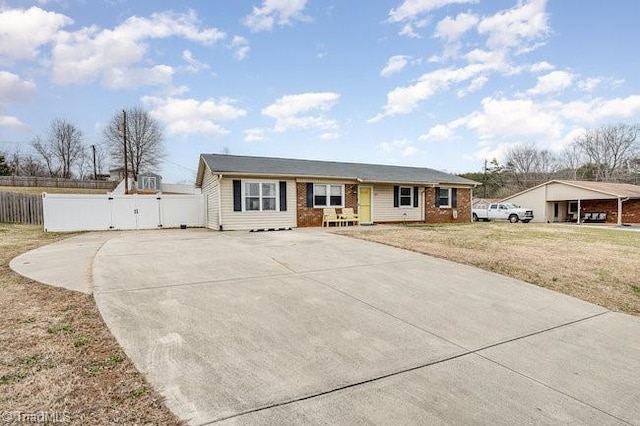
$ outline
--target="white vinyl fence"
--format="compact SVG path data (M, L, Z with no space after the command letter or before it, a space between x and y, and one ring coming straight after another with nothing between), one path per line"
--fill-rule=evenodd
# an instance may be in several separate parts
M44 230L50 232L63 232L89 230L120 230L174 228L182 226L195 227L205 227L205 208L204 195L118 195L52 194L42 193L43 202Z

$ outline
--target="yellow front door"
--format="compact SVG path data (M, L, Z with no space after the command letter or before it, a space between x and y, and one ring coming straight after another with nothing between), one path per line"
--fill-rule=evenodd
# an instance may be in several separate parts
M371 199L372 191L371 187L367 187L359 186L358 193L358 212L360 223L367 224L372 223L372 204Z

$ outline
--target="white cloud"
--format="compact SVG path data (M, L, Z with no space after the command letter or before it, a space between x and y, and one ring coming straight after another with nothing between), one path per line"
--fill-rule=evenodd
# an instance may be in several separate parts
M595 122L616 121L640 115L640 95L632 95L625 98L602 99L602 98L593 99L588 101L574 101L566 103L557 103L553 105L563 117L578 123L585 124L592 126Z
M510 99L489 97L482 100L482 111L473 113L466 117L466 127L475 132L480 139L513 139L522 138L547 139L555 139L560 136L563 126L557 115L543 104L539 104L529 99Z
M43 10L37 7L32 7L28 9L7 9L3 11L0 6L0 63L11 64L17 60L36 59L39 53L39 48L44 45L50 43L61 28L74 23L71 19L64 15Z
M340 97L338 93L324 92L313 92L293 95L287 95L278 99L272 104L262 109L261 113L276 120L274 131L279 132L283 132L295 128L309 129L314 128L326 130L336 129L338 126L335 120L324 117L321 112L328 111L333 107ZM311 115L302 115L307 113L314 113Z
M392 155L398 155L403 158L411 157L419 152L417 148L411 144L411 142L405 139L395 140L393 141L380 143L378 146L379 151L386 156Z
M252 13L244 18L244 24L252 31L256 32L272 30L275 25L282 26L287 25L291 25L292 21L309 21L310 18L302 13L306 5L306 0L263 0L262 7L253 7Z
M559 92L571 86L573 82L574 77L572 73L565 71L553 71L550 73L537 78L537 83L535 87L526 92L530 94L535 95L547 94Z
M320 135L320 138L324 140L332 140L339 139L341 135L339 133L335 132L327 132Z
M166 125L167 131L172 134L181 134L200 133L215 136L222 136L230 132L216 122L233 120L246 115L246 111L235 106L235 101L227 98L215 99L209 99L201 101L195 99L165 98L146 96L141 99L143 104L150 109L151 116Z
M394 56L390 57L384 69L380 73L382 77L387 77L404 69L409 62L411 56L399 55Z
M250 50L249 42L246 38L241 36L235 35L232 39L230 46L230 48L234 50L234 55L237 60L244 60L247 56Z
M411 38L422 38L422 36L415 31L414 28L420 29L426 27L429 23L429 19L421 19L423 20L414 21L405 24L402 28L398 33L399 35L404 36Z
M24 130L28 128L25 124L15 117L11 116L3 115L1 110L0 112L0 127L4 127L9 128L16 130Z
M451 68L439 69L422 75L415 84L409 86L396 88L387 94L387 104L383 107L383 112L368 120L370 122L375 122L380 120L385 117L408 113L417 108L419 103L430 98L439 92L448 89L451 85L471 79L482 72L502 66L499 64L489 63L487 64L473 64L460 68Z
M477 0L404 0L402 4L397 8L391 9L389 13L389 22L399 22L413 20L418 16L449 5L456 4L460 4L477 3Z
M512 143L533 141L548 149L561 149L569 143L580 129L623 120L640 117L640 95L633 95L625 98L603 99L599 98L586 101L563 102L552 100L537 102L532 99L517 99L486 97L482 102L482 109L447 123L434 126L425 134L420 137L421 140L442 140L451 139L455 130L461 127L471 132L474 138L478 138L480 149L476 154L476 158L499 158Z
M578 83L578 87L579 89L587 92L591 92L592 91L603 82L603 79L599 78L587 78L587 79L579 81Z
M532 45L526 44L546 37L549 33L549 29L547 20L546 7L547 0L520 0L516 6L510 9L496 13L496 14L482 19L478 25L478 33L488 35L487 46L491 49L496 49L515 48L521 51L526 51L532 47L538 47L538 43Z
M531 64L530 71L534 73L551 71L555 69L555 66L545 61L543 61L532 65Z
M127 68L129 69L116 68L104 70L103 76L101 81L103 85L109 88L116 89L128 88L149 85L170 85L174 71L172 67L165 65L157 65L149 68Z
M266 135L269 129L255 128L251 129L248 129L243 132L245 134L244 141L248 142L263 141L269 139Z
M420 140L431 141L445 141L451 139L452 135L452 130L448 125L438 124L430 129L427 133L419 137Z
M225 37L225 33L213 28L200 28L197 16L194 11L183 14L168 12L153 13L150 18L132 17L113 29L101 29L95 26L83 28L73 32L59 31L52 52L52 80L58 84L84 84L99 81L106 86L112 88L130 87L141 85L168 84L174 69L167 65L143 66L138 64L145 62L148 49L147 40L171 37L180 37L207 45L217 42Z
M460 13L455 18L447 17L440 21L436 26L435 37L444 39L448 43L456 42L462 35L476 26L479 22L479 18L477 15L470 13Z
M30 81L22 80L18 75L5 71L0 71L0 102L13 101L25 101L31 98L34 94L36 90L36 84Z
M199 73L200 71L209 69L210 67L208 64L198 61L190 50L187 49L182 52L182 59L188 64L186 68L188 72L195 73Z
M463 89L460 89L457 93L458 98L461 98L471 93L473 93L481 89L489 81L488 77L482 75L472 80L468 87Z

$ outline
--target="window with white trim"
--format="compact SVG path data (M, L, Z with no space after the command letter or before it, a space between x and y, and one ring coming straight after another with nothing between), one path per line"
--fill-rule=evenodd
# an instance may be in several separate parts
M313 189L313 195L314 207L344 207L344 185L318 184L314 184Z
M445 208L450 208L451 206L451 188L439 188L438 191L438 207Z
M140 176L140 182L139 189L144 190L156 190L158 186L157 184L157 180L155 176Z
M399 205L401 208L404 207L413 207L413 188L411 187L400 187L399 190Z
M244 211L277 211L277 184L274 182L244 182Z

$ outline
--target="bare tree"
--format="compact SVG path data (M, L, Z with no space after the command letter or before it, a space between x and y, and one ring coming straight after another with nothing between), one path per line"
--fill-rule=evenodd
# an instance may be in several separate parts
M640 129L639 125L618 124L603 126L597 129L588 130L574 140L575 146L581 151L589 165L593 167L596 180L613 180L622 176L628 172L628 165L632 163L633 159L637 158L640 151L637 139Z
M522 190L551 179L558 170L560 164L556 155L549 151L538 149L534 143L522 143L512 147L505 153L506 170L511 176L511 180L514 191Z
M161 163L164 157L163 135L159 123L150 116L148 112L140 108L134 108L126 111L127 164L128 169L132 174L135 181L139 173L143 171L156 169ZM111 158L117 164L123 164L124 139L123 130L123 113L114 115L104 131L104 140L108 147Z
M65 178L70 178L72 168L81 158L84 152L84 148L82 140L83 136L81 131L71 123L63 119L54 119L51 123L45 140L38 137L32 142L32 146L44 161L51 176L59 176Z

